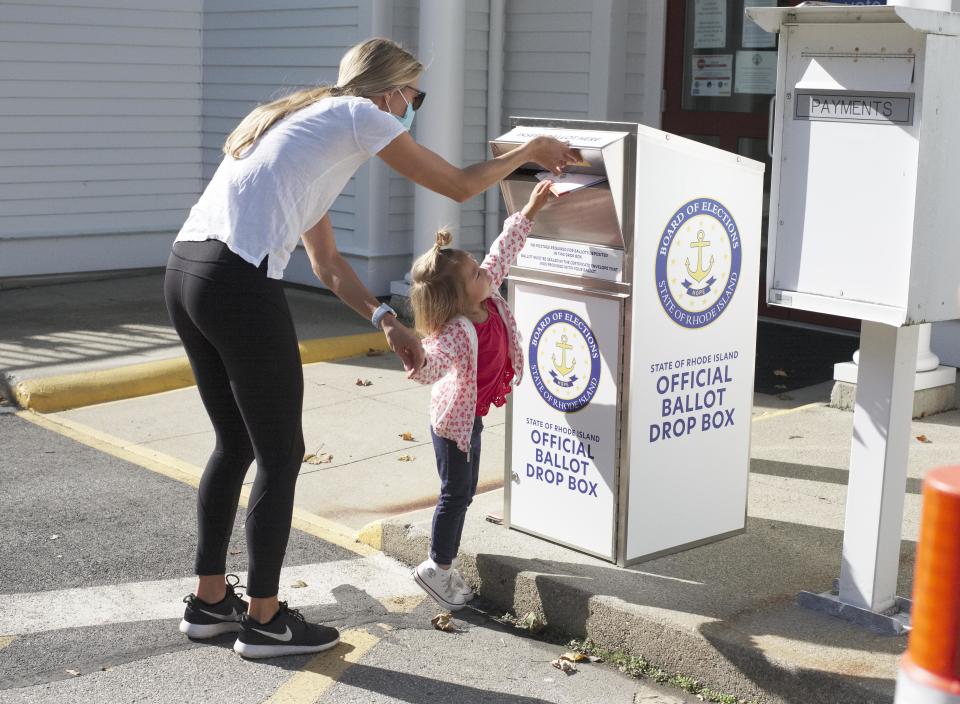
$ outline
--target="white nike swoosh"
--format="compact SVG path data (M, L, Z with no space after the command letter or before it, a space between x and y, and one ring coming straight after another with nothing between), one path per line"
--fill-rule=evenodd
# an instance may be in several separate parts
M292 632L288 624L286 628L284 633L278 634L254 628L250 629L259 633L274 639L281 641L290 641L292 638Z
M235 606L229 614L220 614L212 612L202 609L198 609L200 612L212 617L225 621L230 620L237 620L238 615Z

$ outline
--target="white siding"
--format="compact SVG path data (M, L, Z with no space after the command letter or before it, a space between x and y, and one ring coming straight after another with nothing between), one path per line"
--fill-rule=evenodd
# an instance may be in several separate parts
M509 116L546 116L558 118L587 119L589 107L589 83L592 6L583 0L511 0L506 3L503 98L503 127L508 127Z
M0 2L0 193L0 277L163 265L171 240L200 190L201 28L202 0L167 0L162 5L152 0L32 0L28 2Z
M626 53L626 81L624 105L624 120L660 127L660 93L662 89L663 56L664 48L664 7L662 2L629 2L628 7Z
M221 149L225 138L244 116L258 104L267 102L299 88L336 80L340 60L345 51L359 40L357 5L336 0L205 0L203 24L203 175L206 182L213 174L222 157ZM366 249L355 241L355 185L352 180L331 208L330 214L339 245L347 255Z

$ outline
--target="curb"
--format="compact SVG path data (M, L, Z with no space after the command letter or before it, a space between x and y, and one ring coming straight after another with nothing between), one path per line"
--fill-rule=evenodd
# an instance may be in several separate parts
M692 677L717 691L735 694L739 700L769 704L865 704L892 703L892 698L846 675L805 669L789 662L770 658L757 648L751 637L718 621L697 627L609 596L595 594L567 576L550 574L547 565L543 573L530 571L530 560L486 553L480 556L461 548L457 564L467 582L492 606L522 616L533 611L545 618L546 623L576 638L589 638L603 648L645 658L662 669ZM374 542L386 556L412 566L420 562L429 551L429 534L403 517L376 521L362 529L356 538L372 547Z
M95 404L143 396L187 387L196 384L187 357L168 359L101 370L19 381L13 387L13 400L22 408L42 413L52 413ZM374 332L310 340L299 343L302 364L309 364L358 356L372 350L387 351L389 347L383 333Z

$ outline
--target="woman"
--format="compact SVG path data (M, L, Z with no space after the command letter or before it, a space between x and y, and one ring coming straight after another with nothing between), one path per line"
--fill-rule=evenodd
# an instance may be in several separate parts
M418 339L362 283L337 249L327 209L360 165L375 154L408 179L460 202L476 196L527 161L558 172L579 155L554 139L538 138L508 154L461 170L412 140L407 131L426 94L416 88L424 66L394 42L377 37L350 48L342 59L336 86L302 90L253 110L226 139L223 161L179 233L168 263L164 291L169 314L186 350L216 436L216 445L200 481L198 503L197 591L189 596L180 630L195 639L239 631L234 649L246 658L312 652L334 647L340 637L336 629L307 623L299 612L277 601L279 574L290 530L295 485L304 450L301 422L303 379L297 339L280 280L291 253L301 238L315 274L332 292L384 333L407 369L419 369L424 355ZM245 527L249 553L248 606L225 578L226 553L244 475L254 457L259 467L249 500Z

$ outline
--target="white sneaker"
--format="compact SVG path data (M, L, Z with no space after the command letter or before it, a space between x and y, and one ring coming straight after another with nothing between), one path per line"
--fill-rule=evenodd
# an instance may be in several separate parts
M413 570L412 575L417 584L432 598L441 606L451 611L456 611L463 608L466 600L463 594L455 587L452 579L454 570L453 568L446 570L436 567L432 560L425 560Z
M470 602L474 597L474 591L465 581L463 577L455 566L452 566L450 570L452 572L451 579L454 589L462 595L464 599L464 602Z

